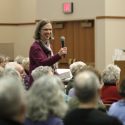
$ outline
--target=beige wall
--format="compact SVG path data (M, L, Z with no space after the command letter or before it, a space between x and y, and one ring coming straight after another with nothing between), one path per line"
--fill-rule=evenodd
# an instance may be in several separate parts
M18 33L18 37L16 42L15 40L15 56L19 55L19 54L24 56L28 56L29 48L33 41L33 35L35 24L33 25L22 25L17 27L18 31L17 31ZM36 0L18 0L18 22L30 23L35 22L36 18Z
M36 19L36 0L17 0L18 2L17 7L18 5L18 22L34 22Z
M110 16L125 16L125 9L124 4L125 6L125 0L105 0L105 15Z
M8 23L12 22L12 23L16 21L17 17L17 11L18 13L17 6L17 1L19 0L0 0L0 23L1 23L7 22L6 23L10 22Z
M116 48L125 48L125 34L124 36L125 28L125 19L123 19L117 18L118 17L122 16L125 17L125 9L124 4L125 6L125 1L123 0L106 0L105 3L105 15L103 16L112 16L117 17L116 18L109 19L106 18L102 19L97 19L96 22L96 42L96 47L95 45L96 51L95 55L96 57L96 67L101 70L107 65L110 63L113 63L112 57ZM100 44L101 42L102 44L102 45ZM104 49L103 47L104 45Z
M17 0L1 0L0 3L0 23L15 23L17 19L17 5L16 7L17 3ZM7 43L12 44L10 43L14 44L16 42L18 34L17 32L17 28L14 26L0 25L0 46L3 53L4 50L3 46L5 42L7 45ZM14 57L12 56L14 56L13 53L8 56ZM13 48L11 45L9 49L13 49ZM7 53L9 52L13 52L14 50L11 51L7 50L8 51ZM4 55L6 53L6 52L5 51Z
M22 22L31 21L31 22L35 20L36 18L36 0L0 0L0 23L12 23L16 22L14 23Z
M37 19L49 18L51 20L71 20L88 19L93 19L97 16L102 15L104 15L105 11L105 4L105 0L71 0L73 1L69 0L67 0L74 3L74 10L73 14L68 14L68 15L63 13L63 3L68 1L64 0L54 0L54 3L53 0L37 0L37 10L36 8L37 15Z
M105 43L105 21L103 20L96 20L95 23L95 66L102 71L105 65L105 58L106 60L105 51L106 46Z
M14 44L17 40L18 37L16 36L18 36L17 29L16 27L8 26L0 26L0 43L0 47L3 47L1 45L3 45L3 43L10 43L8 44L12 43L14 46ZM13 48L11 45L10 48L6 49L5 52L5 53L4 53L3 52L2 50L2 55L3 54L5 54L7 57L8 56L12 57L10 58L14 57L14 53L12 53L8 55L6 55L6 54L7 53L16 51L15 50L15 49L11 51L7 49L13 49ZM0 48L1 51L1 49L4 50L2 49L4 48ZM9 52L6 52L7 50Z
M124 35L125 31L125 19L110 19L112 20L108 20L104 21L106 22L106 27L105 31L106 29L106 33L105 37L106 39L105 41L106 45L105 54L106 54L105 56L106 58L105 63L106 61L106 65L110 62L112 62L112 55L114 55L114 50L117 48L125 49L125 33Z
M6 25L0 25L0 43L13 43L14 45L14 57L18 55L28 56L29 47L31 44L33 40L33 33L35 24L36 16L36 0L1 0L0 3L0 23L3 23L10 24L10 26ZM33 23L34 21L34 24L32 25L19 25L21 26L11 25L12 24L18 23L16 24L25 23Z
M24 56L28 56L29 50L30 47L33 41L33 37L34 29L35 25L30 25L32 26L28 25L30 26L19 26L18 29L18 35L17 42L15 42L15 56L19 55L19 54Z

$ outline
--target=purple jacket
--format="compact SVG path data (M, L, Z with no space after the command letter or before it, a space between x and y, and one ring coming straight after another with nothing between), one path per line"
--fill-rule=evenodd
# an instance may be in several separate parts
M52 117L47 120L45 121L33 121L29 119L26 119L26 120L24 124L25 125L64 125L63 122L60 118L56 117Z
M30 76L32 71L33 70L37 67L40 66L51 66L55 63L61 59L61 55L60 57L59 54L56 54L50 57L48 57L47 51L42 47L39 41L35 41L30 48L29 57L30 61ZM31 75L30 78L30 86L32 81Z

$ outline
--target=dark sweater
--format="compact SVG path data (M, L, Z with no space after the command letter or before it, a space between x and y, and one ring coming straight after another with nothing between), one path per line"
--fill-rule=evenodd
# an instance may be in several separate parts
M117 119L113 117L109 116L106 114L102 112L95 109L82 109L78 108L76 109L75 109L70 112L65 116L64 121L64 125L122 125L122 123Z
M0 125L24 125L16 121L7 119L0 119Z

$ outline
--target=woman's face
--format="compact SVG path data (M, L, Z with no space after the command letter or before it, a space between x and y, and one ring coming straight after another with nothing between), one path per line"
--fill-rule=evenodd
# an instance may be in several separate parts
M40 32L41 38L43 41L46 41L50 39L52 32L52 27L51 23L47 23L49 24L44 25L41 30Z

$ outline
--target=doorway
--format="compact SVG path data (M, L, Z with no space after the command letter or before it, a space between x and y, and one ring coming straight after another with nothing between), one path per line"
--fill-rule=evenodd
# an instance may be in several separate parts
M82 61L89 65L93 65L94 67L95 61L95 50L94 33L94 20L81 20L79 21L56 22L53 22L53 28L54 40L52 42L53 49L55 53L58 52L59 48L61 47L60 38L61 36L65 36L65 47L66 45L68 49L68 53L59 63L59 68L68 68L69 64L69 59L72 63L72 61Z

